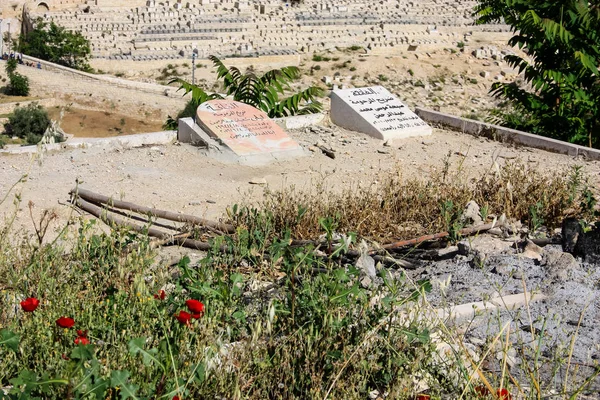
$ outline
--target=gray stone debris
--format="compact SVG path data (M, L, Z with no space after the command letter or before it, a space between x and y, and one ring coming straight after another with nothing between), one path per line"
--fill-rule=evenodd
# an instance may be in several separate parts
M479 205L475 201L471 200L467 204L465 209L462 215L462 221L468 225L473 225L477 226L483 223L483 219L481 218L481 214Z
M566 281L568 278L571 272L579 268L579 264L571 254L549 248L543 250L541 263L549 278L554 281Z

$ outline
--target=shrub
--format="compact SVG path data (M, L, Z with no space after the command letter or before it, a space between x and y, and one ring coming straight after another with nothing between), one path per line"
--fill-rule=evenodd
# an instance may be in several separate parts
M14 59L8 59L6 64L5 69L6 73L10 76L11 74L15 73L17 68L18 64L17 60L13 58Z
M30 91L29 82L28 78L22 75L15 72L8 77L10 82L6 90L6 94L14 96L28 96Z
M209 56L217 70L217 79L222 80L225 91L233 100L248 104L267 113L270 118L277 118L295 115L300 115L320 112L323 106L316 98L322 95L322 90L314 86L293 94L288 93L292 90L290 83L298 79L300 75L300 68L293 66L285 67L268 71L261 76L257 76L252 72L242 73L238 68L225 66L221 60L214 56ZM198 105L206 101L223 98L219 93L208 93L196 85L180 79L174 79L169 83L180 83L180 90L185 90L185 94L192 93L192 98ZM168 128L174 126L176 120L169 116L165 124ZM290 95L281 99L280 95Z
M5 91L6 94L16 96L29 96L29 82L28 78L17 73L16 70L18 65L17 60L13 58L8 60L6 64L5 70L9 78L9 82L10 82Z
M36 103L32 103L25 107L18 107L9 118L8 122L5 126L6 134L13 135L25 139L30 144L37 144L41 139L44 133L50 124L50 119L46 110Z

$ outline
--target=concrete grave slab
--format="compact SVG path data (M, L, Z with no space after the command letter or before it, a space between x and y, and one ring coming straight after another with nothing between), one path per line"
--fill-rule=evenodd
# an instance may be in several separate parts
M331 119L333 123L344 128L364 133L379 139L388 140L399 139L416 136L432 135L432 128L387 90L381 86L374 87L334 90L331 95Z
M244 103L228 100L212 100L198 106L196 123L214 138L219 140L239 156L246 156L250 155L292 152L302 152L302 148L281 128L262 111Z
M289 137L284 130L280 127L263 112L245 104L227 100L214 100L203 104L198 108L196 122L191 118L180 118L178 126L178 141L199 147L201 152L210 157L226 163L237 163L247 165L263 165L275 161L280 161L306 155L305 150Z

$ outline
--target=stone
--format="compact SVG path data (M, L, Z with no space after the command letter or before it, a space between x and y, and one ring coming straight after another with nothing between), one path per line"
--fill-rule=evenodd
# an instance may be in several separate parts
M360 249L360 255L356 262L356 267L365 275L371 278L375 278L377 274L375 266L375 261L368 253L368 247L366 242L362 241L359 247Z
M250 184L259 185L266 185L267 183L266 179L264 178L254 178L249 181Z
M302 151L301 147L293 140L264 112L244 103L228 100L214 100L203 103L198 107L196 123L202 128L213 138L217 139L239 156L243 156L267 153L276 153Z
M480 207L475 201L471 200L467 204L462 216L463 221L468 224L476 226L482 224L483 220L480 214Z
M527 240L524 247L523 247L521 255L523 257L540 261L542 260L542 254L544 250L539 246L534 243L530 240Z
M432 135L432 128L387 90L381 86L374 87L360 88L332 91L331 96L331 119L333 123L350 130L361 132L382 140L388 140L406 138L416 136Z
M547 272L549 278L555 281L564 281L568 279L569 272L573 271L579 268L579 264L571 254L549 248L543 251L541 264Z

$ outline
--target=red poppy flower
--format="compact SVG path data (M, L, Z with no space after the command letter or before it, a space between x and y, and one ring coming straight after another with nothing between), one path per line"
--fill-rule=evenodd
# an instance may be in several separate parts
M197 319L201 318L203 314L204 313L193 313L192 316L192 318Z
M28 312L33 312L37 308L39 304L39 300L36 298L26 298L25 300L20 302L21 308L22 306L23 311Z
M176 314L175 317L181 324L189 324L189 322L192 316L191 315L191 314L184 311L180 311L179 314Z
M199 301L194 299L186 300L186 304L189 310L196 314L205 312L204 311L204 304Z
M90 344L90 342L88 338L86 337L77 337L74 341L75 344L80 345L86 345Z
M417 400L430 400L430 395L424 394L417 394L416 399Z
M174 400L180 400L180 397L179 396L175 396L171 399Z
M72 327L75 325L75 321L71 318L67 317L62 317L58 319L57 318L56 323L57 325L62 328L67 328L67 329Z
M154 296L155 300L156 299L164 300L166 298L166 294L164 290L160 290L157 295L156 293Z
M506 388L501 388L503 389L498 389L496 393L499 400L512 400L511 394L509 392Z
M77 330L77 334L79 337L83 337L87 338L88 332L88 330Z

